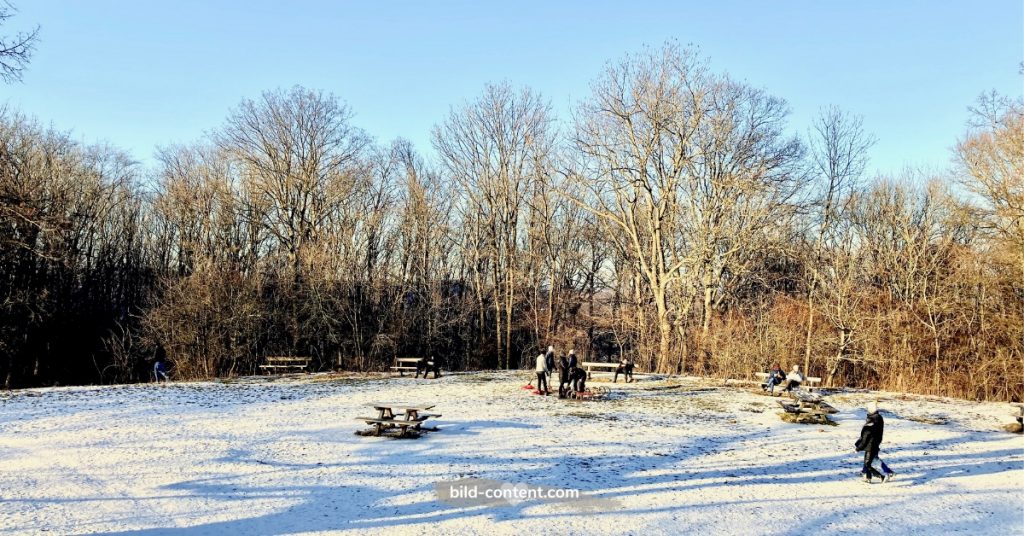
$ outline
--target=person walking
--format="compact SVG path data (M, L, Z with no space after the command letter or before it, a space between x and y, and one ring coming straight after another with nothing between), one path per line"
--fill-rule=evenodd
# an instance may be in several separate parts
M535 369L537 376L538 383L537 386L537 394L547 395L548 391L548 385L547 378L549 371L547 367L545 354L540 354L537 356Z
M632 361L623 356L619 361L613 377L613 383L617 383L617 379L618 375L623 374L625 378L626 383L633 381L633 373L634 365Z
M862 428L860 436L855 445L856 451L864 453L864 461L861 473L864 483L870 483L873 477L878 477L883 483L887 480L891 480L895 473L885 463L881 463L884 474L873 467L873 462L877 459L884 432L884 420L878 411L877 402L873 401L867 404L866 409L867 413L865 423Z
M161 379L165 383L169 383L169 378L165 362L159 359L154 363L154 378L157 383L161 383Z

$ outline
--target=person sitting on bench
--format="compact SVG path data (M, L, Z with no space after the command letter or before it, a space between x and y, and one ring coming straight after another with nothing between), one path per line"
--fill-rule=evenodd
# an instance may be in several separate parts
M625 380L629 384L633 379L633 375L634 363L623 356L619 362L618 366L615 371L613 378L613 383L617 383L617 378L619 374L624 374Z
M436 360L432 358L422 358L416 362L416 367L415 378L418 378L421 371L425 380L428 373L432 371L435 379L439 377L439 366Z
M762 389L766 392L773 394L775 386L779 384L786 379L786 374L781 370L781 366L776 361L772 366L768 373L768 376L765 383L762 385Z
M793 389L799 387L804 380L804 376L801 374L799 365L794 364L790 373L786 376L786 380L782 385L784 391L789 392Z

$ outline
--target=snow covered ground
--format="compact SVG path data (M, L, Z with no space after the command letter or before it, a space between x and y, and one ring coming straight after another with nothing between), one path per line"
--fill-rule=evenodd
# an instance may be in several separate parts
M375 534L868 534L1024 534L1024 438L996 430L1008 420L1009 406L880 393L839 393L829 396L838 426L788 424L779 420L777 403L747 387L730 387L695 379L667 379L615 385L608 401L576 402L532 395L522 389L526 373L453 374L437 380L320 375L204 383L40 389L0 394L0 535L29 533L70 534L280 534L349 532ZM355 416L372 414L365 404L378 401L436 402L441 430L414 441L358 436ZM439 500L436 485L471 478L582 491L587 500L559 502L533 500L474 506ZM863 403L879 396L887 427L881 457L900 474L892 483L864 485L858 478L861 457L852 450L864 417Z

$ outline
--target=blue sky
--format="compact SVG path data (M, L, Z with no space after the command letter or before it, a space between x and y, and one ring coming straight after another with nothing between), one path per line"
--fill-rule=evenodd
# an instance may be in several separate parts
M963 1L856 1L546 2L394 1L390 2L264 1L98 1L12 0L20 13L2 29L6 33L38 23L42 40L23 83L0 87L0 99L87 142L106 141L126 149L137 159L151 164L155 146L192 141L221 124L231 106L264 90L298 84L332 92L352 106L356 123L383 142L402 135L430 155L429 131L454 105L477 96L486 82L505 80L540 91L566 120L571 104L587 96L590 84L608 60L670 39L699 46L715 68L786 99L791 104L791 127L804 133L819 108L832 103L864 117L865 127L878 138L869 170L889 173L910 165L941 169L949 163L949 149L963 133L967 107L986 89L1018 96L1024 91L1019 66L1024 57L1024 3L1019 0Z

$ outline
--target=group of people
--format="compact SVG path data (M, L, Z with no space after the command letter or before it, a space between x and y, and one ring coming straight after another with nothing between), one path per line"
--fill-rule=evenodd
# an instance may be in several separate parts
M586 390L587 373L580 365L574 350L570 350L568 355L561 355L556 362L554 346L549 346L546 353L539 354L536 359L537 393L544 395L550 394L550 384L549 379L556 371L559 376L559 383L558 394L560 398L565 398L571 393L580 393Z
M856 452L864 452L864 459L861 473L863 481L869 483L875 478L879 478L882 483L895 477L895 472L878 457L884 431L884 420L878 411L877 402L870 402L866 408L866 421L862 428L860 436L855 445ZM805 376L801 373L799 365L794 364L791 370L788 374L783 371L778 363L774 363L769 371L766 381L761 388L768 393L773 393L776 386L780 386L785 392L791 391L805 381ZM873 465L876 460L880 463L882 471L875 469Z
M797 387L805 380L804 376L800 371L800 366L795 363L788 375L783 371L778 363L774 363L769 371L766 381L762 386L762 389L769 394L774 394L774 389L778 384L786 393Z

